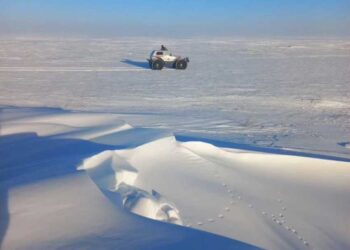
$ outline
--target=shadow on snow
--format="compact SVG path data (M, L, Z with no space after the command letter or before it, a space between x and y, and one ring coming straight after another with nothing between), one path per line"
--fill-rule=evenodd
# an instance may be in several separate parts
M47 179L73 174L77 172L76 167L86 158L106 150L110 150L131 147L143 142L136 142L132 143L128 142L129 134L126 132L114 139L121 140L113 145L112 141L104 141L104 144L78 139L72 139L58 138L47 136L39 136L35 133L22 133L3 136L0 137L0 157L1 161L0 172L0 249L8 228L10 219L9 208L9 191L17 186L33 183ZM260 249L256 247L240 241L193 229L170 224L166 224L156 221L150 221L158 230L157 224L162 227L173 228L179 234L175 234L172 239L167 239L168 243L164 244L155 245L153 249L212 249L216 248L225 249ZM109 241L103 240L95 240L105 237L102 235L95 235L82 240L67 242L67 247L78 248L87 248L93 245L95 249L114 249L119 244L120 238L110 237ZM156 131L144 129L136 129L136 132L139 136L148 134L148 139L157 137ZM146 231L144 236L154 233Z
M128 59L124 59L120 62L130 65L135 66L141 68L150 69L149 63L145 61L137 61Z
M252 145L244 144L229 142L222 141L210 139L198 137L187 136L179 135L175 135L176 140L183 142L192 141L199 141L211 144L218 147L245 150L260 152L265 153L277 154L281 155L296 156L312 158L327 160L341 161L346 162L350 162L349 158L335 156L320 154L304 152L287 150L278 148L274 148L262 147Z

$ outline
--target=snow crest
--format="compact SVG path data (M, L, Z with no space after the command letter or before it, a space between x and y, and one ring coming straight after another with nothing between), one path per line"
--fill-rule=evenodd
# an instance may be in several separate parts
M218 147L206 142L194 141L180 142L173 135L148 141L135 147L103 152L86 160L81 168L86 170L91 178L104 193L111 192L118 195L118 205L131 212L152 219L196 228L233 238L237 238L270 249L299 249L305 247L318 248L332 244L317 227L321 228L334 237L345 237L346 225L338 221L336 229L327 224L327 220L321 219L325 211L337 210L340 217L346 218L347 209L337 206L339 197L348 201L344 190L349 190L349 163L308 157L266 153ZM249 234L253 226L258 233L253 240ZM325 204L319 196L321 191L329 202ZM312 221L306 219L312 217L318 218ZM281 235L289 241L281 240ZM273 245L269 239L274 239ZM314 211L315 206L318 210Z
M155 190L147 191L137 187L137 183L138 171L131 166L115 152L111 151L105 151L101 153L85 160L83 164L77 168L80 170L86 170L91 178L103 192L114 192L120 195L120 201L115 205L122 205L127 210L133 213L152 219L175 224L182 225L182 222L179 211L173 203L168 200Z

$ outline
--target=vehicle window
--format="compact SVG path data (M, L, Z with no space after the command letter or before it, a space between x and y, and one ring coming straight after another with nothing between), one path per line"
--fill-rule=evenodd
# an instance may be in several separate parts
M156 52L156 55L163 55L163 52Z

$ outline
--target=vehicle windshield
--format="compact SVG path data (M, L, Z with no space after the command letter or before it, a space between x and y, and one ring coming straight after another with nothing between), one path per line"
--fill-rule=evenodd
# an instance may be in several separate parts
M170 55L172 54L167 51L161 51L153 50L150 55L150 57L157 56Z

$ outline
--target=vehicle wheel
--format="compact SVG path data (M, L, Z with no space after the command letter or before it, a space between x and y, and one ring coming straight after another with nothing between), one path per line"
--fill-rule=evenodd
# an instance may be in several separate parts
M178 69L183 70L187 68L187 61L185 60L180 60L178 61L177 61L175 66L177 70Z
M152 61L151 60L147 61L149 62L149 66L152 70Z
M152 64L152 69L155 70L160 70L164 67L164 63L163 61L158 59L158 60L153 61Z

